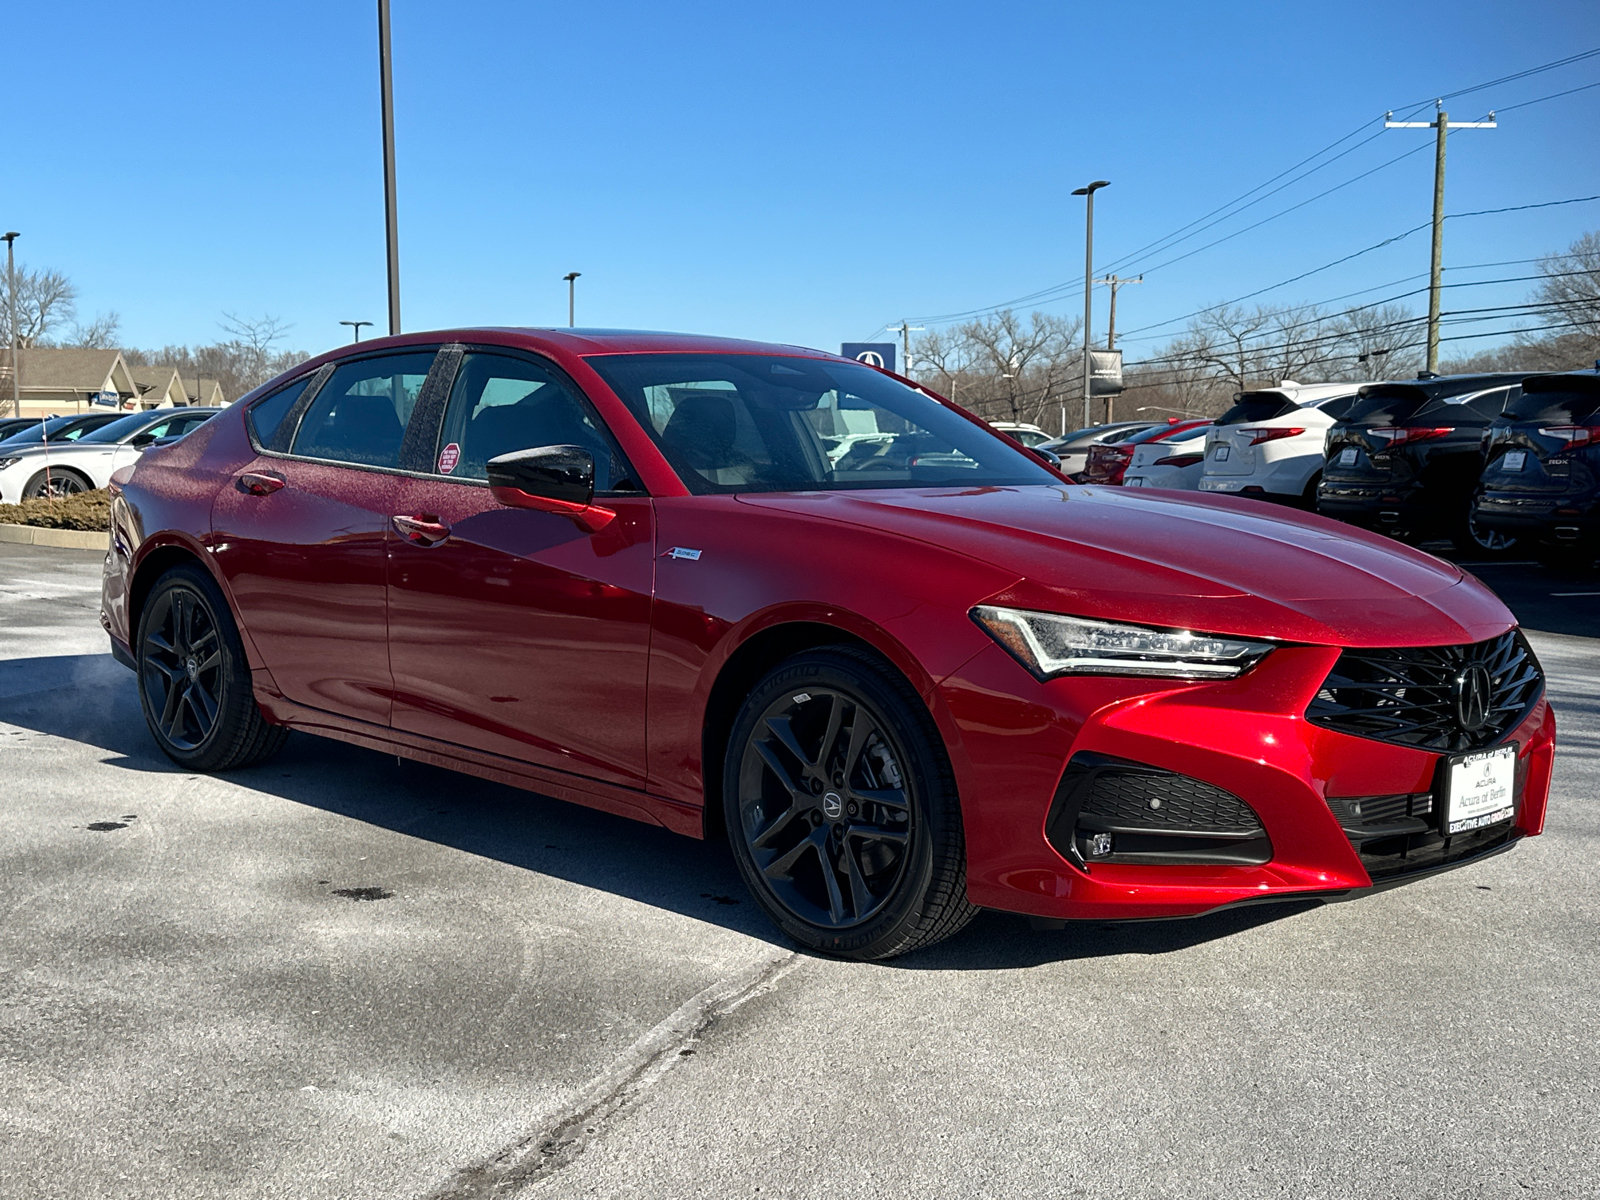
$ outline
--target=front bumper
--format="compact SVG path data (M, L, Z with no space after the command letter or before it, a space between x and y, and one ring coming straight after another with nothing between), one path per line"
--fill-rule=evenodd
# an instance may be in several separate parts
M947 738L961 796L967 844L969 897L975 904L1052 919L1187 917L1245 901L1339 896L1473 859L1542 829L1553 755L1554 717L1542 697L1500 744L1517 744L1517 815L1480 838L1456 838L1449 847L1429 847L1419 834L1413 846L1365 845L1378 838L1347 831L1349 812L1338 800L1430 794L1440 754L1324 729L1302 715L1341 652L1329 647L1284 647L1238 680L1199 684L1088 676L1037 682L998 647L984 651L940 685L940 697L956 736ZM1271 855L1264 861L1078 863L1049 836L1053 808L1069 761L1088 753L1174 772L1242 799L1259 819ZM1400 850L1397 872L1385 853Z

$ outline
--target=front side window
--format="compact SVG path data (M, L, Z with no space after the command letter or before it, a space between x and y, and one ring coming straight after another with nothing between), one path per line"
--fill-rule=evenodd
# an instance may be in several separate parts
M404 431L433 360L435 352L431 351L390 355L346 363L337 367L309 405L296 433L290 452L303 456L377 467L398 467Z
M692 492L761 492L928 486L1014 486L1059 483L1059 479L1027 455L924 394L864 365L776 355L666 354L596 356L586 360L618 394Z
M503 454L555 445L577 445L589 450L595 461L595 492L640 491L622 455L585 399L552 370L534 361L494 354L472 353L465 355L456 374L434 458L434 473L467 480L486 480L486 462Z

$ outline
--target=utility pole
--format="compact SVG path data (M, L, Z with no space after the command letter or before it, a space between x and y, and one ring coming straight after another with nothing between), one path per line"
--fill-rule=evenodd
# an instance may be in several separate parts
M347 320L342 320L338 323L342 325L352 327L353 331L353 343L359 343L360 337L360 328L370 326L374 323L362 320L355 321Z
M1090 424L1091 386L1091 337L1093 268L1093 219L1095 191L1109 185L1109 181L1100 180L1075 190L1070 194L1086 196L1086 216L1085 288L1084 301L1082 383L1083 421L1085 428Z
M1397 122L1392 119L1392 112L1386 113L1385 128L1431 128L1436 130L1436 148L1432 229L1432 244L1428 319L1427 326L1427 372L1433 374L1438 372L1439 324L1440 319L1446 142L1449 131L1463 128L1497 128L1492 110L1487 121L1450 123L1441 101L1436 101L1436 120L1432 122Z
M18 360L18 331L16 301L16 285L14 265L14 241L20 234L14 231L4 233L3 237L7 245L7 287L9 312L11 384L13 416L20 419L19 369Z
M908 320L903 319L900 326L888 327L886 332L894 333L899 332L902 336L902 359L899 374L909 379L911 367L911 357L909 337L910 332L917 331L923 331L924 327L910 327Z
M1110 287L1110 303L1107 345L1108 350L1115 350L1115 327L1117 294L1122 286L1142 283L1142 274L1134 278L1121 278L1113 274L1095 282Z
M393 337L401 332L394 138L392 90L392 66L389 0L378 0L379 48L380 62L382 130L384 169L389 333Z
M575 327L575 281L582 273L574 271L567 274L563 278L569 285L569 328Z

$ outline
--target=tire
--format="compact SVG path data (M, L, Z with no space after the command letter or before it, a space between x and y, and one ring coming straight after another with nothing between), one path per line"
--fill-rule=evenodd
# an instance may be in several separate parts
M33 499L47 496L62 497L94 490L92 482L80 473L70 468L46 468L33 476L23 488L22 495L24 499Z
M959 931L978 911L966 900L966 860L959 802L949 761L934 722L911 685L874 655L851 647L831 647L797 655L776 667L751 691L735 720L723 769L723 810L733 856L753 897L778 927L808 949L859 960L884 959L935 943Z
M186 564L169 569L154 585L141 611L135 650L141 704L149 730L163 752L177 764L195 772L223 771L251 765L279 751L288 737L288 729L267 723L254 699L250 672L238 631L223 594L208 573L198 565Z
M1298 506L1303 510L1314 513L1318 512L1318 490L1322 477L1322 471L1315 471L1311 477L1302 493Z
M1465 554L1476 554L1495 557L1508 555L1520 548L1522 540L1519 536L1489 529L1479 524L1469 502L1467 511L1459 522L1451 531L1451 540L1459 552Z

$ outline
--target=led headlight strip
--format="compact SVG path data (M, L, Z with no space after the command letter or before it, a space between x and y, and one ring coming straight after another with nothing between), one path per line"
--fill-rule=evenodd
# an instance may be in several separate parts
M984 605L973 609L971 615L993 638L1039 679L1078 674L1102 674L1197 679L1232 678L1246 672L1275 647L1269 642L1121 624L1055 614Z

